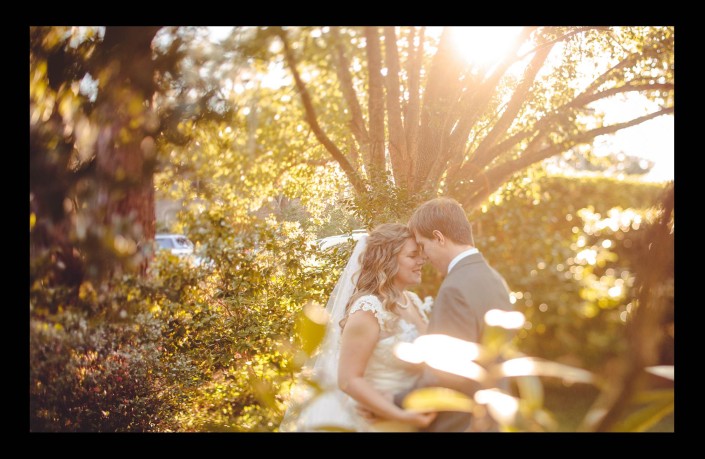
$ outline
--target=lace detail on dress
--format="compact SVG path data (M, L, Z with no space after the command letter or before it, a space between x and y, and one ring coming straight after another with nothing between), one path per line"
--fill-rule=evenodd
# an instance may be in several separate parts
M385 309L379 298L374 295L366 295L357 299L351 306L348 312L348 317L358 311L368 311L374 314L380 326L380 336L370 356L365 370L364 377L376 390L388 394L395 394L409 390L413 386L420 375L420 368L395 357L394 348L400 343L411 343L419 336L419 332L415 325L402 319L397 315ZM355 409L357 402L347 395L340 395L344 401L342 406L343 414L354 419L352 430L361 432L380 431L408 431L410 428L408 424L392 421L376 424L370 424L356 414ZM418 295L407 291L410 299L427 322L427 312L430 308L430 302L422 302ZM344 393L336 391L339 395Z
M366 295L357 299L350 308L348 315L351 315L360 310L372 312L376 317L380 327L381 331L385 334L392 332L398 319L396 315L386 310L379 299L374 295Z
M414 305L420 313L424 319L427 324L430 318L431 309L433 304L433 298L430 296L425 297L423 303L420 297L415 293L410 291L406 291L406 293L409 297Z

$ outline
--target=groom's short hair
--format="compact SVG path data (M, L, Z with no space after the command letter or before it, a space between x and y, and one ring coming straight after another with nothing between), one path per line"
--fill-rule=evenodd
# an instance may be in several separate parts
M467 244L474 245L471 225L460 203L454 199L445 197L439 197L425 202L416 209L409 220L408 226L412 232L429 239L433 238L433 231L438 230L446 237L459 244Z

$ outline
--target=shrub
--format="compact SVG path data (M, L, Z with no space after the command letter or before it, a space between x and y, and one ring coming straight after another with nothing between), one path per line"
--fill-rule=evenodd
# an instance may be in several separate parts
M495 205L480 209L469 217L474 224L475 242L488 260L506 279L516 300L515 307L527 316L527 326L518 336L521 349L528 354L596 370L625 349L624 328L628 312L633 306L634 266L644 262L629 255L641 237L641 229L654 218L664 186L659 184L620 181L607 178L589 178L547 177L527 187L520 188L510 183L492 198Z
M69 309L48 317L34 317L30 319L30 431L116 432L125 431L148 431L157 429L169 402L163 398L164 373L160 360L161 355L159 325L147 312L122 321L106 320L103 315L94 315L75 309Z

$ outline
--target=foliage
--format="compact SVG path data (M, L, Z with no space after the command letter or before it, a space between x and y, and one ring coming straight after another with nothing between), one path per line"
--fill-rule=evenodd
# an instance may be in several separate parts
M491 84L446 52L449 42L428 32L420 49L419 90L405 93L429 99L426 108L442 102L443 109L413 123L412 99L399 100L407 126L425 126L413 164L417 173L400 173L390 112L380 115L370 75L375 59L367 56L377 28L238 28L216 47L203 28L145 28L131 32L114 28L37 27L30 30L30 425L31 431L275 431L298 363L293 325L304 303L326 301L350 247L319 254L314 239L388 221L404 221L416 204L439 193L460 198L476 223L476 242L493 265L506 277L528 321L517 340L525 352L604 372L606 356L619 357L630 345L623 340L624 327L635 307L635 269L641 261L640 225L651 221L657 188L602 180L542 179L528 165L549 153L557 154L610 129L583 109L592 101L614 93L640 91L661 105L659 113L672 112L673 28L538 28L524 36L531 43L565 42L558 61L529 79L536 84L521 90L521 79L508 72ZM188 233L207 262L197 268L174 256L159 252L147 271L151 256L152 195L181 202L184 209L170 231ZM574 87L580 61L607 52L615 69L596 67L587 87ZM420 28L398 28L400 63L413 70L414 38L422 33ZM390 150L389 163L380 164L363 132L369 127ZM284 75L279 85L258 78L285 65L297 72L305 86ZM460 142L449 142L445 112L448 120L462 120ZM428 272L419 292L432 295L441 278ZM139 49L128 65L116 68L114 58ZM353 167L333 155L325 137L340 148ZM294 103L307 87L310 106ZM350 84L340 82L342 68L350 70ZM357 98L362 115L355 115L352 99ZM432 72L428 66L435 60L444 64ZM400 85L410 90L414 83L402 78ZM472 94L486 94L488 100L476 100ZM524 168L522 177L508 178Z
M254 113L236 112L228 122L207 120L196 123L184 123L180 130L191 140L182 145L174 145L163 137L161 171L155 178L158 198L184 201L186 215L198 215L203 212L208 212L213 223L230 225L240 228L247 228L255 214L261 219L272 213L279 219L299 221L305 231L310 226L316 227L329 221L328 210L339 201L339 190L344 189L344 178L334 167L331 171L320 161L320 151L310 148L310 143L305 137L296 135L297 128L291 112L284 104L266 106ZM188 232L195 242L201 242L201 234L208 235L213 230L190 225ZM266 123L273 117L278 123ZM184 227L173 230L185 231Z
M664 389L649 390L654 386L653 375L661 382L674 380L674 367L663 363L673 363L674 300L674 188L671 184L664 192L655 218L648 224L633 246L632 259L639 261L634 267L636 281L633 289L634 305L628 313L626 332L628 341L627 350L610 375L617 384L611 384L604 389L586 417L583 427L590 430L605 431L624 429L642 431L649 428L674 409L674 391L672 387ZM629 414L629 409L636 404L640 408Z
M143 431L164 427L172 402L160 356L160 324L149 315L149 300L141 296L143 285L135 273L144 273L152 250L154 215L152 177L154 162L154 133L160 124L150 105L154 70L169 68L152 59L150 43L158 28L68 27L30 27L30 195L30 426L31 430L106 431Z
M363 222L363 227L372 228L379 224L387 222L407 222L415 206L424 201L428 194L419 194L412 196L403 188L396 187L387 182L382 182L378 186L371 188L366 194L353 196L343 201L343 205L350 211L355 218Z
M207 254L211 263L205 267L198 285L181 291L167 302L162 302L156 315L166 326L164 335L169 354L185 356L198 368L191 376L180 410L175 417L179 430L191 431L214 430L244 431L271 430L277 424L281 399L273 397L278 387L291 378L291 362L285 351L292 345L294 317L306 301L313 300L324 303L334 284L345 254L341 251L319 254L309 235L303 232L298 223L282 222L270 218L238 232L227 226L210 226ZM174 292L182 274L160 269L159 276L163 283L159 290Z
M248 240L242 240L234 251L245 255L237 262L230 263L231 250L221 250L211 265L196 268L171 255L161 254L153 264L150 278L146 280L123 278L121 285L97 293L89 283L81 286L81 304L69 304L70 296L38 285L33 292L31 330L31 430L36 431L133 431L270 430L279 411L275 401L266 406L262 385L268 380L276 387L291 378L290 363L282 353L293 334L293 316L306 299L325 301L339 272L329 267L345 260L345 250L316 255L300 233L284 234L273 219L258 234L259 248L254 254ZM230 242L214 240L211 248L214 253ZM49 314L48 305L64 304L56 314Z
M624 332L625 320L634 300L632 290L635 267L644 261L630 255L640 238L640 229L655 217L655 207L663 190L663 185L594 178L547 177L525 189L509 183L493 197L493 206L484 207L471 215L476 243L488 260L507 279L516 300L515 307L527 316L527 326L517 335L521 341L520 348L528 354L559 361L594 370L605 365L624 350L626 336Z
M155 70L168 70L168 63L152 59L150 43L158 27L30 27L30 192L29 201L31 218L30 247L32 258L49 257L57 262L44 268L55 271L50 278L55 284L79 286L84 279L94 282L125 272L144 271L147 265L154 233L154 219L152 174L155 163L154 135L161 124L150 103L155 87L153 80Z
M132 291L94 294L86 284L81 299L66 315L112 311L111 316L96 316L92 322L99 329L114 327L113 320L120 324L118 305L126 305L130 318L139 310L143 321L149 316L152 329L159 329L159 339L133 333L130 352L117 353L119 340L103 342L104 351L97 354L109 362L126 353L149 360L152 374L138 376L139 387L159 388L160 397L134 396L88 403L81 398L66 401L66 394L82 394L76 387L80 365L71 361L70 349L93 349L65 332L49 342L57 344L68 341L50 360L38 344L50 340L36 330L57 330L51 326L32 325L32 381L54 371L53 395L33 395L33 412L54 412L53 421L36 421L36 430L89 430L270 431L277 427L297 363L292 342L294 321L303 304L312 300L324 304L348 252L316 253L312 243L315 233L305 233L298 223L250 216L247 224L237 223L238 208L222 205L181 216L183 224L201 239L200 248L212 262L196 269L164 253L154 262L149 283L124 282ZM527 354L599 371L609 355L615 356L624 351L624 320L613 311L624 312L626 301L601 303L608 296L600 285L565 276L556 266L576 256L576 252L601 244L606 235L621 243L609 248L621 257L606 263L601 272L613 269L605 280L607 289L629 269L622 254L636 230L629 228L619 240L607 224L591 236L583 231L606 219L595 217L621 205L635 209L629 224L644 211L661 191L660 186L601 179L581 180L557 177L538 180L527 189L509 185L493 199L492 206L473 215L476 242L493 266L506 277L517 299L517 305L532 325L519 333L518 346ZM57 289L36 287L36 305L70 304ZM125 399L143 403L132 419L96 416L93 406L109 413L120 413ZM427 276L419 292L433 294L440 279ZM107 388L115 385L110 372L89 387ZM581 298L581 291L594 291L594 299ZM595 316L586 318L588 307L598 310ZM583 247L576 247L581 235L586 239ZM106 393L125 394L124 390L112 389ZM554 308L542 309L542 303L558 305ZM596 204L589 212L580 206ZM584 218L592 223L575 225ZM78 328L63 324L64 330Z
M162 359L164 349L160 331L161 323L148 312L149 298L136 280L126 276L121 284L110 291L96 291L88 281L80 286L79 304L71 304L74 296L61 291L36 285L30 292L30 431L61 431L106 432L169 430L171 414L179 397L178 387L172 380L187 363L175 360L168 363ZM52 313L57 304L58 310Z
M33 30L31 101L33 138L45 143L31 152L32 181L30 231L32 241L30 259L31 306L32 429L57 431L182 430L210 429L221 420L209 412L207 385L225 374L227 387L245 394L233 398L232 412L237 425L260 425L252 376L245 365L234 365L239 357L283 365L274 348L282 336L291 336L291 313L303 293L323 299L337 271L311 265L313 232L303 231L300 224L279 224L294 216L307 225L327 222L325 212L334 202L338 180L314 162L308 165L293 161L296 143L281 130L263 121L260 129L251 128L256 118L236 110L213 116L182 117L184 122L165 130L158 140L164 172L157 191L192 203L177 229L191 234L211 260L201 271L161 253L147 279L116 275L113 282L83 281L83 272L62 276L73 267L60 255L69 253L93 280L103 271L113 270L123 262L134 268L150 251L150 245L135 246L137 224L129 217L105 223L94 198L93 155L95 124L91 117L91 92L78 96L86 111L74 110L73 122L87 128L80 132L89 137L69 145L63 157L50 150L71 118L44 123L59 116L53 105L63 92L75 97L78 83L62 85L48 73L70 66L47 67L43 47L53 36L60 45L50 49L70 52L74 43L83 43L82 28L47 28ZM154 333L125 333L121 339L102 339L137 324L148 323ZM283 213L268 204L286 201L289 194L304 212ZM99 401L84 395L82 373L92 372L91 390L105 399ZM57 200L61 219L57 225L45 205L44 196ZM284 104L259 114L263 120L289 114ZM87 170L60 167L72 156L86 161ZM258 136L268 140L272 150L250 149ZM51 182L68 186L60 193L40 187ZM128 362L129 378L113 369ZM72 323L82 318L88 327L83 333ZM85 74L78 70L62 78L82 78ZM252 132L253 136L244 143L238 132ZM97 353L86 364L83 351ZM135 362L140 357L146 362L147 373ZM232 116L233 124L223 126L222 117ZM62 236L61 240L42 238L45 234ZM44 158L59 163L44 168ZM327 260L343 256L336 252L323 258ZM49 387L47 378L62 375ZM69 210L67 198L77 199ZM280 145L271 142L279 132ZM266 219L271 209L276 217Z
M464 203L469 211L476 208L516 173L547 158L590 145L595 138L673 112L673 27L524 27L508 53L484 69L479 62L464 61L455 47L461 28L389 27L262 27L240 41L238 49L246 55L269 61L272 67L286 66L292 78L282 79L277 93L288 98L294 87L300 98L303 120L307 123L317 142L341 168L359 199L374 201L374 195L383 195L390 187L404 189L407 196L450 195ZM636 93L653 102L649 114L609 123L597 107L604 99Z

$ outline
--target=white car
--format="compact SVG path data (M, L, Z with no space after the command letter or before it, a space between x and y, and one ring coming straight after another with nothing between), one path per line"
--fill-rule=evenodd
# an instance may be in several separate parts
M213 262L206 258L194 254L194 244L184 234L174 234L160 233L155 235L155 240L160 250L168 250L173 254L178 256L187 258L191 262L192 266L212 266Z
M172 254L181 256L186 255L192 255L194 251L194 245L185 235L179 234L169 234L161 233L155 235L155 239L160 249L169 250Z
M358 241L362 236L367 234L367 231L363 229L353 230L352 234L344 234L332 236L315 240L321 250L326 250L349 241L351 237L354 241Z

